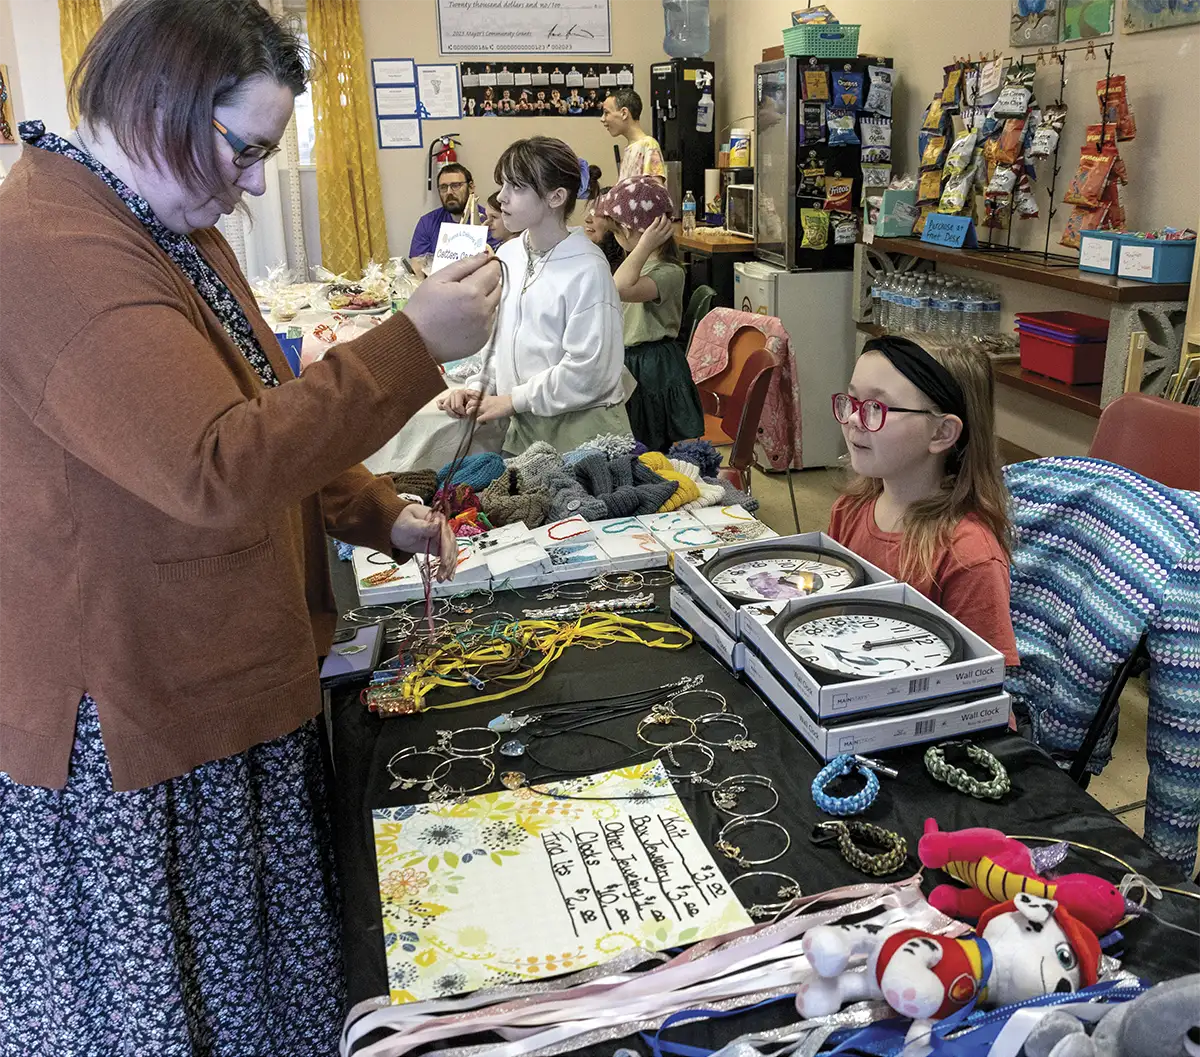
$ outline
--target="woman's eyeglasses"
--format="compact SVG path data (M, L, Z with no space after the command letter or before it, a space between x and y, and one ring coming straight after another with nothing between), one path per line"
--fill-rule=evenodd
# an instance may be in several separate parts
M280 146L270 147L257 144L249 144L232 132L218 120L213 118L212 125L234 150L233 164L239 169L245 170L260 162L264 161L279 152Z
M861 401L846 393L837 393L832 396L833 415L839 423L845 425L850 423L853 417L857 414L863 429L869 432L876 432L883 428L889 413L911 413L929 415L941 414L931 409L914 409L889 406L873 399Z

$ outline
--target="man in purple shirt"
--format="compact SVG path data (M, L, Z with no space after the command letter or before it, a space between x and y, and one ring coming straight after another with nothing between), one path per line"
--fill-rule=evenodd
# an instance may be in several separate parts
M434 254L441 223L469 223L470 219L464 216L469 199L474 193L474 182L470 171L459 163L450 163L440 170L437 177L437 187L442 206L422 216L415 227L410 247L409 258L415 258ZM486 217L483 208L477 206L478 223L486 224ZM494 248L496 244L489 234L488 241Z

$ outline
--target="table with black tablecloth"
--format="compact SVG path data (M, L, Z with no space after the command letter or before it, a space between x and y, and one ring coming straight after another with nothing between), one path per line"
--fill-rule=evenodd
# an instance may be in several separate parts
M787 826L793 839L788 855L766 867L796 877L806 895L870 879L848 867L833 846L812 844L813 825L828 818L814 806L809 786L822 764L749 685L725 670L700 643L676 652L622 644L592 650L572 646L533 689L501 702L385 719L369 713L354 694L335 695L331 703L335 836L344 900L344 934L349 1004L388 993L371 809L418 802L427 794L389 790L388 759L404 745L430 746L439 730L483 725L512 706L587 699L653 688L684 675L705 675L703 686L725 695L729 711L743 717L757 748L736 754L717 749L715 777L751 771L773 779L781 802L769 817ZM1011 776L1013 790L1000 802L978 801L934 782L924 770L921 746L891 750L880 757L900 773L896 779L882 777L880 795L861 818L903 834L911 850L907 868L886 879L897 880L917 871L916 848L926 817L935 817L943 831L983 825L1008 832L1067 839L1105 848L1158 883L1180 886L1184 880L1136 835L1073 783L1040 749L1014 734L1002 731L974 739L1000 758ZM1200 970L1200 945L1192 938L1146 919L1122 927L1123 943L1113 950L1130 970L1155 982ZM782 1003L741 1016L685 1029L680 1036L714 1046L743 1032L795 1020L794 1008ZM712 845L725 818L714 809L708 790L681 781L675 787L701 835ZM1170 896L1154 908L1165 920L1200 930L1200 901ZM617 749L603 742L572 737L569 751L600 772L612 764ZM1062 868L1095 872L1117 881L1115 865L1090 854L1072 852ZM493 613L545 606L533 590L499 593ZM593 728L633 745L637 719L624 717ZM713 856L730 879L743 871L717 853ZM666 620L667 591L657 592L663 611L648 618ZM933 870L923 885L926 891L944 877ZM497 774L514 767L498 756ZM611 1054L615 1044L603 1044L594 1052ZM337 572L345 590L344 569Z

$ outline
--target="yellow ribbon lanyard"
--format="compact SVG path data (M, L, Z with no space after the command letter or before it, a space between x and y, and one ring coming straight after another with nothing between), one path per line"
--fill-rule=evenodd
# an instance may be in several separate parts
M510 623L502 630L503 637L479 646L470 646L456 641L448 643L417 663L415 669L401 680L403 696L415 703L415 711L455 709L500 700L527 690L541 680L550 666L571 645L581 645L591 650L621 642L634 643L657 649L679 650L691 644L693 637L690 631L670 623L644 621L620 614L597 612L586 614L571 623L543 620L521 620ZM492 680L519 683L506 689L464 700L425 706L424 699L437 687L461 688L473 685L463 671L512 660L518 647L541 654L540 660L530 668L495 676ZM658 638L644 637L643 631L658 633Z

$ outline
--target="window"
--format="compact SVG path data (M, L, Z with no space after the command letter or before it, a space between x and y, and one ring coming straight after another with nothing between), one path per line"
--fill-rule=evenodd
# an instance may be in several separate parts
M314 164L313 152L315 143L315 127L311 91L310 87L301 95L296 98L294 115L296 124L299 153L299 165L304 166L309 166Z

